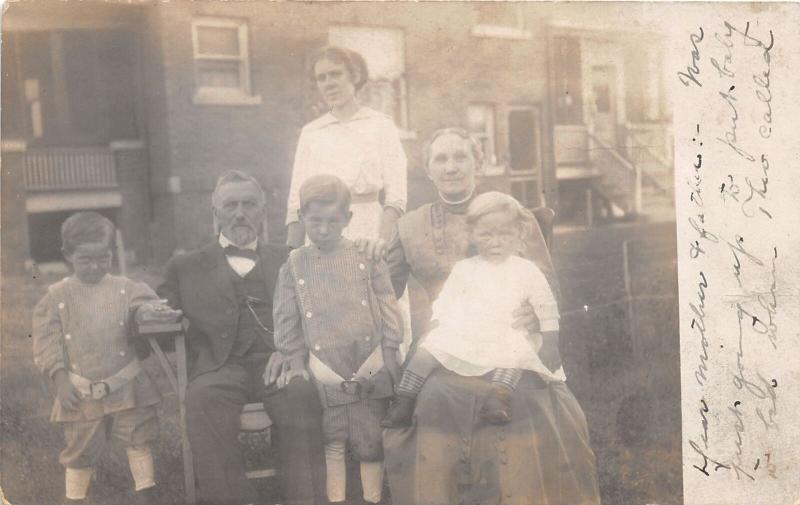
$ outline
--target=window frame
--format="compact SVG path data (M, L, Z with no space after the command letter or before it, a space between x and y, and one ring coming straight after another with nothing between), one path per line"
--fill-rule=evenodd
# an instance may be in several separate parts
M249 35L247 22L243 19L218 17L201 16L192 18L191 26L193 67L195 91L192 99L195 104L216 105L256 105L261 103L261 96L252 94L250 67ZM200 86L198 77L198 61L222 61L229 62L234 61L239 64L239 88L216 86ZM199 31L204 28L223 28L236 29L239 51L237 56L223 54L201 53L199 46Z
M532 200L525 189L523 189L526 197L523 205L530 208L538 207L544 204L544 167L543 127L542 105L527 103L508 104L504 114L506 133L505 146L508 158L508 169L509 191L511 191L514 183L520 183L525 187L526 182L533 182L536 193ZM510 121L511 113L517 111L530 112L533 118L534 132L533 136L536 140L534 158L535 165L529 170L516 170L512 169L511 136L511 126Z
M516 3L512 4L515 10L516 26L500 24L481 23L479 14L477 10L475 11L477 19L475 24L472 28L472 35L477 37L507 39L512 40L529 40L533 38L532 32L527 29L522 3ZM476 8L482 3L478 2Z
M410 129L409 118L408 79L406 70L407 66L407 50L406 43L407 35L404 29L393 26L348 24L341 24L335 23L328 26L327 36L329 43L336 43L331 40L331 36L335 31L344 32L348 30L361 31L367 31L371 30L378 31L394 32L401 37L401 54L399 60L402 64L402 73L393 79L389 80L395 92L396 106L396 115L392 116L402 140L412 140L417 138L416 131ZM367 82L380 80L371 75ZM358 48L350 48L358 51ZM339 44L345 46L347 44Z
M541 180L544 161L544 156L542 142L542 138L543 129L541 111L539 106L531 104L513 104L507 106L505 116L505 125L507 133L506 144L506 148L508 155L508 166L509 174L517 176L534 176ZM511 157L511 147L510 143L511 133L510 117L512 112L519 112L517 111L529 112L532 114L535 131L536 147L535 156L536 166L531 169L525 170L516 170L512 168Z
M467 121L466 121L468 133L482 146L484 138L491 150L483 149L484 161L483 171L485 176L496 176L503 175L507 168L502 164L498 163L499 157L497 149L498 145L497 138L497 106L489 102L474 102L468 104L466 109ZM473 130L469 120L470 114L470 108L483 108L488 114L483 132L479 131Z

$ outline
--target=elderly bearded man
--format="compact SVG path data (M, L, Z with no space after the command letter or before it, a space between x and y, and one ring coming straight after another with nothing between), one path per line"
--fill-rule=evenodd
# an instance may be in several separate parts
M164 283L157 290L172 308L182 310L189 323L186 339L190 358L188 387L186 397L187 426L197 480L199 501L204 504L235 505L254 503L258 496L247 479L238 438L242 405L261 400L277 428L280 470L283 482L285 504L311 505L325 502L325 474L320 402L315 387L304 377L291 377L285 369L281 355L275 351L272 334L272 298L278 272L288 256L287 247L267 244L263 235L266 212L264 191L253 177L240 171L227 171L218 180L212 198L216 239L200 249L173 258L167 263Z

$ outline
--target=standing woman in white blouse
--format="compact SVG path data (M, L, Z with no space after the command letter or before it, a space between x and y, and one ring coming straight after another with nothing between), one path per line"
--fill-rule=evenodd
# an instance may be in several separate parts
M388 242L395 223L405 211L407 199L407 159L400 140L398 131L391 118L382 113L359 104L357 94L369 78L365 60L357 52L334 46L328 46L318 51L311 59L311 77L330 111L305 126L301 131L295 158L287 207L288 245L297 248L305 243L305 229L298 219L299 200L298 191L303 182L312 175L323 173L336 175L348 185L353 197L352 219L343 234L351 240L370 239L381 248ZM378 198L383 191L383 202Z

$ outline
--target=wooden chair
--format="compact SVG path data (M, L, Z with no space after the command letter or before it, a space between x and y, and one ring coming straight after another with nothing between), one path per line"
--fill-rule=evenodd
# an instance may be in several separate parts
M196 504L196 490L192 454L186 428L186 411L185 402L188 383L187 356L186 350L184 326L180 322L171 324L144 324L139 326L138 331L139 335L147 338L150 345L178 398L179 408L179 420L181 432L182 455L184 471L185 499L187 504L192 505ZM268 430L273 423L260 403L251 403L244 405L241 416L241 432L258 432ZM160 345L157 338L169 337L174 338L176 358L175 370ZM247 472L247 479L254 479L272 477L276 475L276 470L271 467Z
M544 237L548 249L552 247L553 230L554 224L555 212L553 209L546 207L539 207L531 210L537 220L538 223Z

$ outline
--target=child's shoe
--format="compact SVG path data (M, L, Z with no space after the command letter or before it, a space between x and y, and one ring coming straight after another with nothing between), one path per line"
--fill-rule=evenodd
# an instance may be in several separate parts
M135 492L135 501L136 505L158 505L156 486L151 486L151 487Z
M482 417L492 424L507 424L511 419L511 402L512 390L506 387L495 384L494 383L481 411Z
M386 428L397 428L411 426L416 401L415 397L397 394L394 398L385 417L381 422L381 427Z

